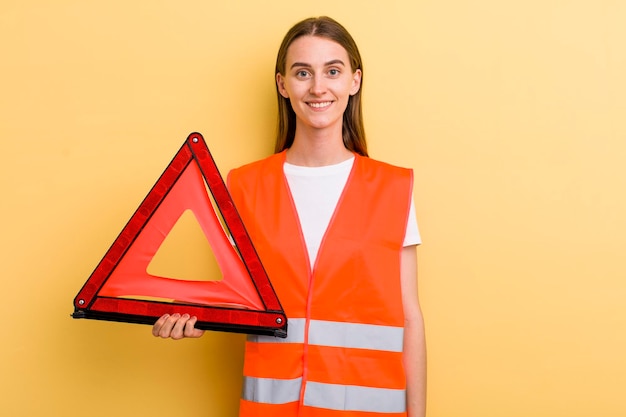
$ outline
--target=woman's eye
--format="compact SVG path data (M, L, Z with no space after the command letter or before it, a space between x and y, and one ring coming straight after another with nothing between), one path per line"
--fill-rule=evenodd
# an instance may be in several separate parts
M306 78L308 76L308 72L304 70L301 70L297 72L296 75L301 78Z
M329 71L329 75L334 76L336 76L340 74L339 70L335 69L330 69Z

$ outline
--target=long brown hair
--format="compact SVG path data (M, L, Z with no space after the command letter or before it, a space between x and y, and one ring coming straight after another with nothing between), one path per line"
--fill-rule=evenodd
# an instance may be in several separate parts
M348 52L352 72L361 69L361 86L356 94L349 97L347 107L343 115L342 133L344 145L347 149L363 156L368 156L361 104L361 94L363 83L363 64L358 48L353 38L343 26L331 18L323 16L306 19L294 25L286 34L279 49L276 62L275 74L285 74L286 57L289 46L297 39L303 36L317 36L329 39L339 44ZM278 121L275 151L277 153L289 148L293 143L295 135L296 117L289 100L281 95L276 86L278 102Z

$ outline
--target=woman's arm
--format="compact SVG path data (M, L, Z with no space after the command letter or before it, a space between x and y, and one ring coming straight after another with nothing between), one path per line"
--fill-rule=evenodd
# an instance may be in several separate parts
M418 297L417 278L417 259L416 246L408 246L403 248L401 258L401 279L402 297L405 320L405 328L403 352L403 358L407 380L407 409L409 417L424 417L426 408L426 349L424 323Z

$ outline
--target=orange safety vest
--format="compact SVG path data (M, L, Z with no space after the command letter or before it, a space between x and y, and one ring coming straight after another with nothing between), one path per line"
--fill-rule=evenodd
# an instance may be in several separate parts
M285 151L232 171L228 176L232 196L288 318L288 335L286 339L250 335L247 340L244 368L244 385L240 407L241 417L289 417L293 416L358 417L381 415L392 417L406 416L406 379L402 360L404 321L400 282L400 260L412 194L412 171L356 155L352 170L322 242L315 264L311 269L297 214L283 170Z

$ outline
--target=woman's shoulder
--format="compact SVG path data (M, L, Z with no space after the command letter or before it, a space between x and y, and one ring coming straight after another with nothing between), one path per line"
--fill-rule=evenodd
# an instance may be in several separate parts
M282 161L284 161L284 156L282 152L281 153L273 154L267 157L251 162L245 164L241 166L235 168L231 170L231 173L249 173L266 169L274 165L278 164L282 165Z
M284 153L277 153L256 161L251 162L238 167L231 170L228 175L229 186L235 183L241 184L245 182L250 182L254 183L260 179L265 177L270 173L274 171L281 172L283 161L284 163Z
M403 167L379 160L370 157L358 156L357 160L358 159L362 165L368 169L372 170L376 170L399 173L404 173L411 172L413 169Z

